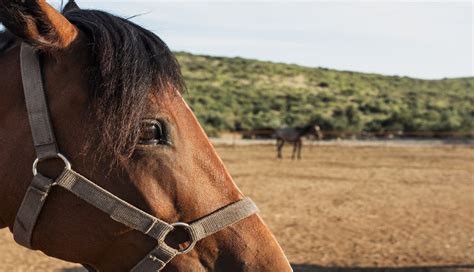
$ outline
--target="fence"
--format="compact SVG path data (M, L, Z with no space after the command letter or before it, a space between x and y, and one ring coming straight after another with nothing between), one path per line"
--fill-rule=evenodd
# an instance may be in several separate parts
M332 139L336 138L347 139L362 139L381 138L385 139L402 138L459 138L474 139L474 130L469 131L392 131L370 132L333 131L322 131L324 139ZM245 139L269 139L273 137L274 129L258 129L256 130L235 132L240 134Z

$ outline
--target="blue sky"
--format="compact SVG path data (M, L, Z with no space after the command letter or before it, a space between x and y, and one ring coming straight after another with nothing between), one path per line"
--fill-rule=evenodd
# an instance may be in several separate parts
M471 1L373 1L208 1L195 0L179 1L106 1L76 0L80 7L102 9L125 17L147 13L133 20L159 35L173 50L212 55L227 56L235 56L320 67L432 79L450 77L474 76L473 49L473 5ZM48 1L58 7L61 1Z

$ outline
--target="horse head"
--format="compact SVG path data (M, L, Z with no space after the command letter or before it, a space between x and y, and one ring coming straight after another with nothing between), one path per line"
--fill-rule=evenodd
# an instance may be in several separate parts
M323 134L321 129L319 125L314 125L313 127L314 131L314 135L316 136L318 140L322 140L323 138Z
M166 222L193 222L243 198L200 125L180 93L184 87L178 63L164 42L152 33L131 22L101 11L81 10L74 4L69 4L62 15L43 0L0 0L0 20L17 41L15 48L0 54L0 171L0 227L13 227L16 215L32 179L31 164L36 158L23 89L20 60L20 43L25 43L38 52L51 121L59 148L72 164L74 169L108 192L144 212ZM32 233L31 247L59 259L84 264L89 268L100 271L129 271L156 246L157 241L130 227L114 220L102 210L82 200L61 187L52 187ZM166 271L291 271L289 264L276 240L258 215L252 215L198 242L191 252L176 257L165 267ZM63 171L59 160L46 160L37 166L42 175L54 178ZM166 245L179 249L189 238L185 231L177 229L166 236Z

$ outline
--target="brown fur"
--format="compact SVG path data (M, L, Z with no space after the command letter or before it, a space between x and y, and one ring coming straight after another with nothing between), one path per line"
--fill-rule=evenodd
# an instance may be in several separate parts
M168 121L173 142L173 146L138 146L128 159L121 161L110 168L111 155L106 154L99 160L94 160L93 148L83 153L83 147L88 141L85 133L97 125L83 118L90 108L90 86L85 72L91 64L91 52L87 45L88 37L79 31L60 14L43 1L28 1L25 7L20 6L20 1L0 0L0 19L13 33L45 51L42 58L45 85L55 132L62 152L71 160L75 169L112 193L138 207L168 222L184 221L189 222L202 217L219 208L242 198L241 194L191 111L179 93L172 88L162 91L159 96L149 95L146 118L160 118ZM111 220L106 215L60 188L55 188L45 206L35 230L33 238L33 246L49 255L68 261L87 264L101 271L126 271L135 265L156 244L152 239ZM0 198L0 224L11 228L18 208L32 177L31 164L35 157L22 89L19 60L19 47L15 48L0 56L0 119ZM200 242L190 254L177 257L167 266L166 271L291 271L290 267L279 245L259 216L253 216ZM45 162L39 171L50 176L55 175L60 167L54 162ZM170 243L175 244L180 237L170 237ZM94 137L100 142L102 135L97 133ZM150 89L150 95L156 91Z

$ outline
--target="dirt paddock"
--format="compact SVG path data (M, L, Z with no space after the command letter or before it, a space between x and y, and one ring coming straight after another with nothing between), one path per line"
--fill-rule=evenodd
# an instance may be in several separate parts
M280 242L296 271L347 271L343 267L393 267L389 271L474 271L474 148L470 146L412 146L408 147L323 145L304 148L302 161L289 161L289 148L286 148L285 160L276 160L273 146L217 146L219 152L242 191L254 199L260 207L262 215ZM34 252L27 251L14 244L9 231L1 230L0 235L0 271L82 271L77 265L61 262ZM464 269L432 269L412 267L444 267L460 266ZM375 271L359 269L350 271Z

